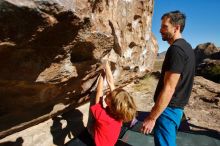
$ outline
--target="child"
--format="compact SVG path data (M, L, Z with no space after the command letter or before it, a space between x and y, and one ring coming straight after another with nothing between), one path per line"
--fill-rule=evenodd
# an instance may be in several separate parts
M92 133L96 146L114 146L119 136L122 124L122 122L128 122L132 120L135 116L136 114L136 107L133 99L129 94L129 93L124 90L120 88L115 89L114 81L112 73L108 62L106 62L105 65L105 74L108 85L110 89L110 91L106 96L104 100L107 106L104 109L102 102L101 97L103 97L103 85L104 75L100 74L98 81L97 90L95 101L95 105L92 105L90 108L93 116L95 120L95 122L92 129L93 135Z

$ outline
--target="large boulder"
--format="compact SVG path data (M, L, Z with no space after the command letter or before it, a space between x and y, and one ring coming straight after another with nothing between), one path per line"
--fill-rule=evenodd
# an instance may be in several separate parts
M156 40L151 31L151 24L153 8L153 0L149 1L142 0L134 1L120 1L116 0L106 1L102 1L96 0L92 1L82 0L0 0L0 83L1 85L0 90L1 100L0 107L1 122L0 131L3 131L19 124L44 116L49 117L55 112L57 112L71 105L77 106L88 100L88 95L94 88L101 62L105 59L110 60L116 82L119 85L143 74L144 72L152 70L155 57L158 49ZM56 106L61 104L63 106Z
M197 45L195 49L194 50L195 55L196 59L196 64L197 66L204 61L204 59L208 58L211 59L220 59L220 49L216 47L213 43L207 42L209 43L205 43Z
M197 66L196 70L196 74L202 76L215 82L220 83L220 49L216 47L213 43L205 43L197 46L194 51L195 52L196 62L196 66Z

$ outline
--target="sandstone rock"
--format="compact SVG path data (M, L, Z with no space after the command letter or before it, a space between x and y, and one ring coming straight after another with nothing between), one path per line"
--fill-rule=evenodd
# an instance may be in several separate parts
M2 125L0 131L24 122L29 122L45 114L53 115L53 106L63 104L60 110L63 110L71 104L77 106L88 100L87 94L94 90L94 86L97 78L97 74L100 70L100 65L103 59L110 60L114 74L117 83L127 82L131 80L136 76L140 75L147 70L151 70L157 53L157 42L151 31L151 25L153 6L153 0L147 1L142 0L136 1L115 0L107 1L67 0L2 0L0 3L0 60L1 102L7 104L2 104L0 112ZM6 117L12 121L17 121L14 123L7 122ZM128 66L130 70L122 70ZM24 85L20 86L21 82Z
M203 62L203 60L207 58L212 59L220 59L220 52L219 48L218 48L212 43L203 43L205 44L200 44L196 47L194 51L196 59L196 64L198 65Z
M204 133L209 134L207 133L212 132L216 135L215 136L219 137L220 125L219 119L220 117L219 109L220 107L219 101L220 97L220 91L219 84L212 81L206 79L201 76L196 76L194 80L194 83L192 93L190 98L189 103L185 108L185 112L187 117L189 118L189 122L192 130L197 130L204 131Z
M202 76L203 76L208 79L209 79L218 83L220 82L220 52L219 48L218 48L212 43L205 43L197 46L194 51L195 52L196 62L196 66L197 66L196 70L196 74Z

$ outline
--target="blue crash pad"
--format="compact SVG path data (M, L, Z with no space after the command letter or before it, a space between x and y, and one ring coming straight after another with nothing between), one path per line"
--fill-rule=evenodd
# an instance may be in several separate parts
M154 142L153 135L147 135L140 133L140 129L142 125L142 122L146 116L147 116L148 112L138 112L137 122L131 127L130 128L131 123L127 123L123 125L119 138L115 146L154 146ZM207 131L202 134L195 132L190 131L189 124L185 118L183 118L183 119L180 126L179 131L177 134L177 145L180 146L220 146L220 135L218 131L215 135L211 135L205 134L209 132ZM76 138L67 143L66 146L94 146L93 140L92 140L87 131L86 129L83 133L82 133Z

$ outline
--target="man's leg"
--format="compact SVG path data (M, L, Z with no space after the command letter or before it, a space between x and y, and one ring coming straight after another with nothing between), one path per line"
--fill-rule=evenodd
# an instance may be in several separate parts
M178 128L180 124L183 113L183 110L178 108L173 108L167 107L157 120L156 123L154 130L154 136L155 146L176 146L176 135Z

